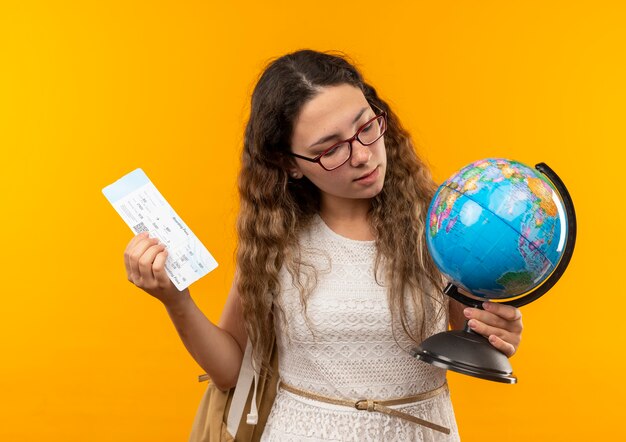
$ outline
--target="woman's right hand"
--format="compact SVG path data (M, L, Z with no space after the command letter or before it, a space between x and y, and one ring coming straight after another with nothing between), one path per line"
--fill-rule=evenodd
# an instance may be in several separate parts
M165 264L168 253L164 245L159 242L157 238L150 238L147 232L142 232L131 239L124 253L124 259L127 275L127 279L132 283L160 301L167 306L180 300L189 295L188 288L180 292L169 278L165 270Z

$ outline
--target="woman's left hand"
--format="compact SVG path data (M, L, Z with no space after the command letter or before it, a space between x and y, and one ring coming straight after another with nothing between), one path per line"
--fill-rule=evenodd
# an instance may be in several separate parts
M492 345L503 353L509 358L515 354L520 344L521 338L521 333L523 328L521 311L513 306L491 302L483 302L483 310L468 307L463 310L464 315L469 321L468 325L473 331L486 337Z

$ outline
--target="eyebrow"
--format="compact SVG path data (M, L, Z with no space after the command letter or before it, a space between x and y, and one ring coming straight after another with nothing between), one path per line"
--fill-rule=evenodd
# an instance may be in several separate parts
M321 138L311 145L308 147L310 148L323 143L332 139L339 138L341 134L335 133L323 137ZM369 108L365 107L360 110L360 111L353 120L351 124L354 124L361 118L364 113L364 112Z

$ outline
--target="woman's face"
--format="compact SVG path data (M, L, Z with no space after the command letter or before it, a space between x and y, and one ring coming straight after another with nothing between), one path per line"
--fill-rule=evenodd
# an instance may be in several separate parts
M312 99L306 103L295 121L291 143L293 153L311 158L315 157L334 144L352 137L359 128L376 115L360 89L348 84L325 87ZM352 141L352 154L349 160L338 168L331 171L324 170L319 164L296 158L290 173L299 177L305 176L321 190L322 205L335 202L343 204L372 198L382 190L386 168L386 155L384 137L366 147L357 140Z

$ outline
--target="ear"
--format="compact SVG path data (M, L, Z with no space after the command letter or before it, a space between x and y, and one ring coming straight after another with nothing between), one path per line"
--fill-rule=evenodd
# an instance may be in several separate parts
M288 174L291 179L299 179L303 177L303 174L296 162L292 159L286 167L286 170Z
M292 168L294 167L290 168L289 167L288 171L290 178L295 179L299 179L303 177L303 175L301 171L297 168Z

